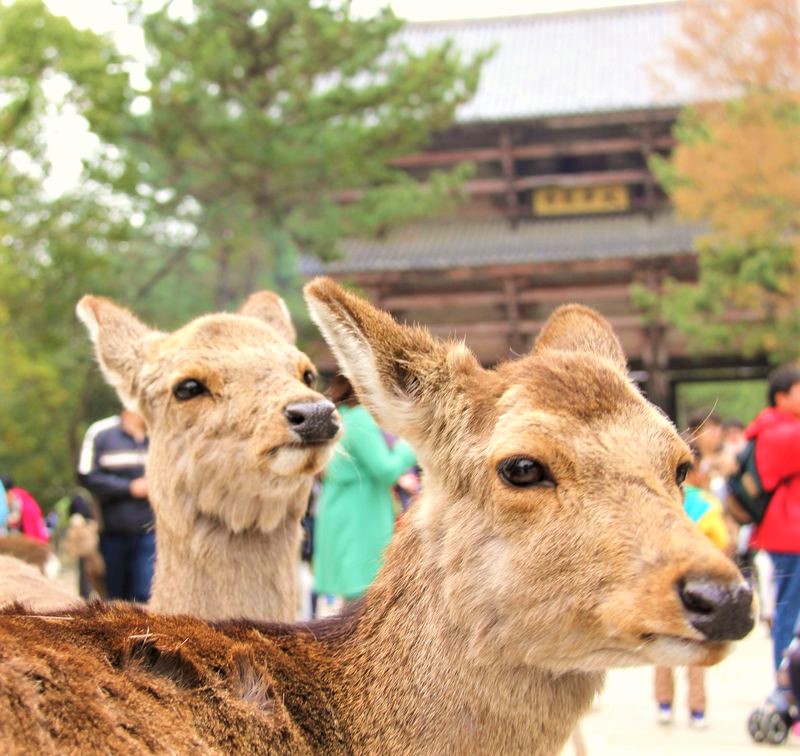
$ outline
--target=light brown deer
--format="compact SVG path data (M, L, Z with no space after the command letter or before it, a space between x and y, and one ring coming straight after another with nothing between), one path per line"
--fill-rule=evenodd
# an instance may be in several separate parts
M157 612L193 614L207 619L240 618L291 621L296 617L296 570L299 557L300 520L305 512L313 478L327 464L340 428L334 405L313 389L315 366L294 346L295 332L287 308L281 299L268 291L252 295L237 314L205 315L170 334L150 330L129 312L105 299L87 296L78 304L78 312L94 341L100 366L125 405L144 416L151 441L146 475L156 520L157 556L150 608Z
M381 572L363 601L341 617L307 625L208 624L190 618L151 616L132 607L95 606L53 618L8 613L0 618L0 741L10 753L146 752L339 753L483 753L556 754L599 689L608 667L638 664L712 664L723 658L732 642L752 628L751 594L733 564L707 542L682 512L680 483L692 456L666 417L645 401L628 377L620 346L604 319L575 305L555 312L528 357L485 371L463 345L438 343L423 330L404 327L324 278L306 287L311 313L365 402L386 427L414 441L425 471L424 491L390 546Z
M33 566L41 573L52 578L57 574L60 566L58 560L47 543L43 543L20 533L12 533L0 537L0 555L11 557Z
M0 553L0 607L5 607L10 604L18 603L35 612L69 609L80 605L82 601L75 593L54 580L45 576L37 567L16 557Z

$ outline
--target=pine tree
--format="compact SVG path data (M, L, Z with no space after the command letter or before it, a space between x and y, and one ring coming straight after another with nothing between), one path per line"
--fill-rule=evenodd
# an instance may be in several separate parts
M179 222L195 230L190 247L178 245L168 252L167 265L177 257L183 274L195 280L198 290L213 291L213 304L222 307L258 286L272 286L291 299L299 288L296 273L299 254L331 259L338 254L338 241L352 235L379 235L409 219L439 212L458 201L465 170L436 174L422 185L391 165L393 159L423 147L433 131L451 124L456 108L474 93L483 56L464 62L450 43L414 53L397 41L401 23L388 9L371 18L354 18L347 3L320 3L309 0L195 0L192 17L174 18L168 8L141 18L153 60L146 73L152 85L139 102L143 111L130 123L130 171L141 194L151 197L149 221L161 225Z

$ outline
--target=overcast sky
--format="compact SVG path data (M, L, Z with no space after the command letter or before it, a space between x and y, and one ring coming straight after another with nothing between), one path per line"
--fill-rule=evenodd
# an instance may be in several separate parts
M388 4L400 17L413 21L436 20L450 18L475 18L566 11L587 8L610 7L653 3L661 0L388 0L353 0L353 10L359 14L369 14ZM78 25L92 28L96 31L119 31L124 25L125 14L121 8L115 6L113 0L46 0L48 5L53 11L67 15ZM163 4L163 0L150 0L145 4L154 7ZM171 0L174 6L190 3L190 0Z

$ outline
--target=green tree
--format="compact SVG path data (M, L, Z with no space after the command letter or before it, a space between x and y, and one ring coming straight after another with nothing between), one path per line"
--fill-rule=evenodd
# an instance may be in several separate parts
M694 79L708 98L717 99L684 110L674 131L679 143L669 160L657 159L652 164L681 217L706 223L710 229L696 240L700 276L696 287L673 284L658 304L662 314L691 336L697 347L768 353L775 361L796 358L800 353L800 54L800 12L794 0L732 0L723 4L692 0L686 4L682 35L675 43L675 61L681 73Z
M114 201L108 189L91 177L87 166L82 186L56 198L46 189L51 167L48 152L48 126L65 111L84 119L98 141L97 159L102 161L106 144L120 135L114 131L129 99L127 77L113 45L89 32L76 30L66 19L51 15L39 0L20 0L0 7L0 270L0 468L47 501L72 480L80 424L94 401L106 402L108 394L96 392L99 382L91 365L90 350L73 314L76 301L86 290L108 290L117 258L129 235L128 213Z
M745 424L749 423L765 405L767 396L767 385L765 380L738 380L734 381L712 381L681 383L677 388L677 421L680 428L686 427L690 418L694 415L712 411L724 420L736 419Z
M179 223L192 230L189 243L167 244L151 272L158 279L163 265L180 274L196 293L206 292L210 305L222 307L260 285L275 288L291 300L299 289L296 274L300 254L329 259L338 254L337 242L348 235L378 235L409 219L440 212L457 201L466 170L435 174L420 183L392 166L393 159L425 146L432 132L449 124L458 105L469 99L475 91L483 55L465 62L449 43L415 53L395 42L402 23L387 10L371 18L353 18L348 3L319 3L308 0L195 0L190 18L173 16L169 5L150 16L133 9L143 25L152 60L146 72L152 86L136 103L140 114L129 121L129 170L123 177L147 206L149 226L163 229Z

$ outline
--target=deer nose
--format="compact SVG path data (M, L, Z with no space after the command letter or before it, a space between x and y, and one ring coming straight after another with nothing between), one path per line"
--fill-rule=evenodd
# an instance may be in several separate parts
M752 590L744 583L724 584L702 579L687 579L678 584L678 593L689 623L709 640L714 641L737 640L747 635L754 626L754 619L752 611Z
M303 442L307 443L322 442L330 440L335 437L340 427L334 404L327 400L312 402L296 403L286 406L284 413L291 430L298 434Z

